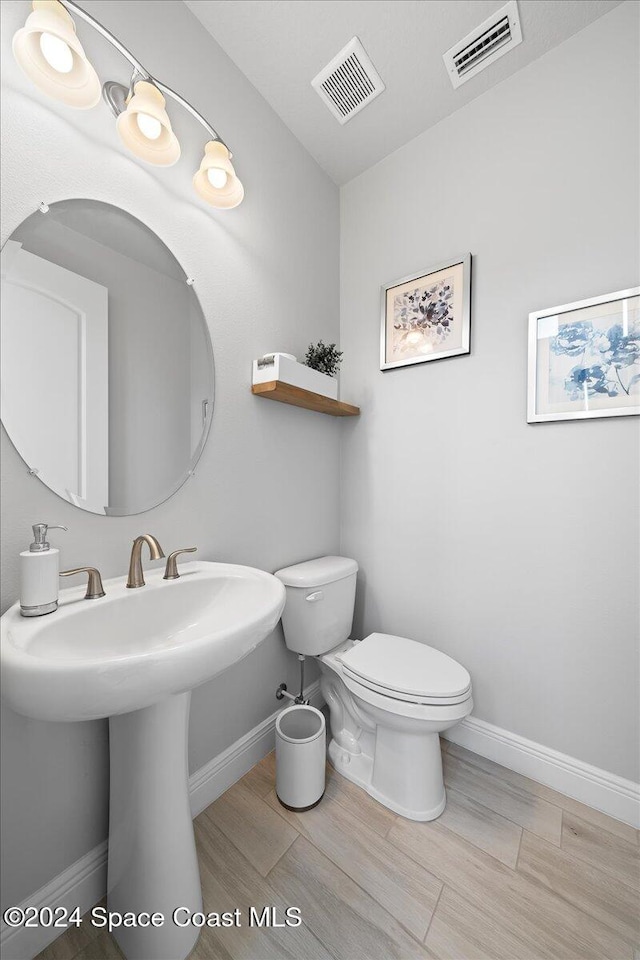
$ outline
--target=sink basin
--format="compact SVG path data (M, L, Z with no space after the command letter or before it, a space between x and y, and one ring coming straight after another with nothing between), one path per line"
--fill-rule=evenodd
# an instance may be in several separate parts
M121 914L159 911L165 918L163 926L117 926L114 935L126 960L185 960L199 936L199 926L173 922L174 910L184 908L178 917L193 916L203 909L188 790L187 736L191 691L247 656L275 628L285 604L285 588L277 578L254 568L220 563L194 562L181 564L179 580L164 581L162 570L146 571L146 587L127 590L124 577L105 581L105 598L84 601L85 586L60 591L58 611L40 618L22 618L17 603L0 619L1 696L16 712L47 721L78 721L109 717L110 747L110 798L108 874L108 910Z
M0 648L2 675L1 697L16 711L37 719L64 721L97 719L137 710L206 682L250 653L276 626L284 605L285 591L279 580L269 574L253 568L219 563L195 562L182 564L179 580L163 581L161 568L146 573L146 587L127 590L123 577L105 581L106 597L92 601L84 601L84 586L60 591L58 612L38 618L22 618L17 604L2 617Z

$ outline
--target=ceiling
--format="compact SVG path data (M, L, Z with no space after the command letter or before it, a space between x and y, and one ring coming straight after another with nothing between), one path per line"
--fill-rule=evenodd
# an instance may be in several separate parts
M503 5L504 0L184 0L187 5L297 137L337 184L345 183L417 135L556 46L619 4L622 0L518 0L524 42L456 90L450 84L441 54ZM311 86L311 80L353 36L358 36L386 85L386 90L344 126L340 126Z

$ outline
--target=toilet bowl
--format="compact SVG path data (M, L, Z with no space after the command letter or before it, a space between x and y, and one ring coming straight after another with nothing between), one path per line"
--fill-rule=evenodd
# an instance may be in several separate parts
M473 706L470 677L466 669L442 652L411 639L375 632L360 640L349 639L354 609L357 562L343 557L323 557L279 570L275 575L286 585L287 599L282 619L286 645L299 654L316 658L321 669L321 690L330 712L331 737L328 756L336 771L356 784L385 806L408 819L425 821L438 817L446 804L439 735L469 715Z

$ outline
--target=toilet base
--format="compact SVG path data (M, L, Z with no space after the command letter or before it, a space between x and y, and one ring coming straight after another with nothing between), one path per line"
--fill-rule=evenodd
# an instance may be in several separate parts
M402 806L375 787L373 782L374 764L373 758L363 752L357 755L351 753L339 746L335 739L331 739L328 750L329 760L336 771L341 775L366 791L371 797L399 815L411 820L424 822L436 819L444 811L446 804L446 792L443 784L441 795L429 809L410 809Z

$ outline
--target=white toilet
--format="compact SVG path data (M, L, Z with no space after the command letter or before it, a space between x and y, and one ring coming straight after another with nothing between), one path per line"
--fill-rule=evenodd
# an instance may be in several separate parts
M470 714L473 706L470 677L466 669L445 654L414 640L375 632L360 641L350 641L358 564L351 559L329 555L287 567L274 574L285 584L287 597L282 619L287 647L301 655L317 657L321 668L321 690L330 710L331 739L328 753L335 769L396 813L413 820L427 821L440 816L446 803L442 771L439 734Z

